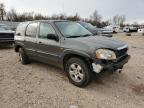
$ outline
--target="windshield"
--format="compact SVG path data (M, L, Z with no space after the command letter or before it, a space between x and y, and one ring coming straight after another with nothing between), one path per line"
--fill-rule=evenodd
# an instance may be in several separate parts
M89 23L81 22L80 23L81 25L88 29L96 29L96 27Z
M5 25L0 25L0 30L10 30L10 28L9 28Z
M60 31L63 35L64 37L68 38L83 37L92 35L90 32L79 24L75 22L55 22L56 25Z

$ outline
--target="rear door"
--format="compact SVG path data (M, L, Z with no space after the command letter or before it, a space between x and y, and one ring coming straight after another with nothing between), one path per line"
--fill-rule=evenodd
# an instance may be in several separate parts
M32 55L32 57L35 56L36 52L35 54L35 48L37 41L36 37L37 35L38 27L38 23L35 22L33 23L28 24L27 29L26 27L24 42L25 48L28 55Z
M37 55L38 57L41 61L53 64L55 64L59 62L59 57L61 53L60 44L60 42L52 39L48 39L47 36L48 34L52 34L57 35L57 34L52 25L48 23L40 23L39 28L38 38L36 48Z

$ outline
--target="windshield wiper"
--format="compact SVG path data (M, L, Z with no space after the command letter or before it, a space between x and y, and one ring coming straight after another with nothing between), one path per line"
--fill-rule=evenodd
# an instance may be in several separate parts
M73 38L82 37L80 36L69 36L67 37L65 38Z
M79 37L84 37L91 36L91 34L86 34Z
M73 36L68 36L65 38L71 38L84 37L91 36L91 34L87 34L83 35Z

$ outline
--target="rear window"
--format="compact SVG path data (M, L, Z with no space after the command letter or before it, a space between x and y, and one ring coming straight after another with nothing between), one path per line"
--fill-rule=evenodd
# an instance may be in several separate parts
M36 37L37 32L37 28L38 24L36 23L30 23L27 27L26 32L26 36L31 37Z

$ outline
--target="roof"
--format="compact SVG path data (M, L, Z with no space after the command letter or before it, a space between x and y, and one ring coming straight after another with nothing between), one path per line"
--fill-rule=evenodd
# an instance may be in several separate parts
M66 21L70 21L68 20L35 20L31 21L26 21L21 23L30 22L57 22Z
M49 22L62 21L69 21L67 20L34 20L36 21L45 22L49 21Z

